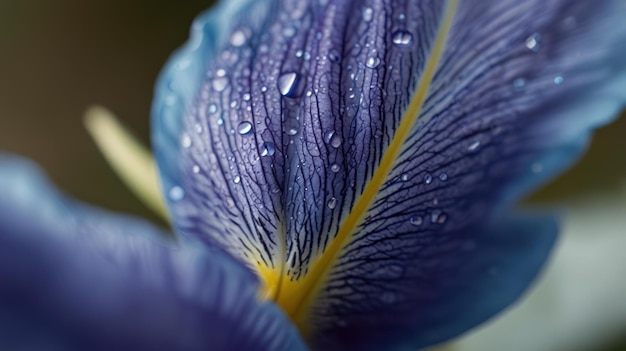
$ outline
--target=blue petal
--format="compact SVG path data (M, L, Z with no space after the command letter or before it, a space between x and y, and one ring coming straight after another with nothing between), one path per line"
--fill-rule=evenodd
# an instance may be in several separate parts
M328 347L357 347L340 336L341 325L350 321L362 326L370 347L406 340L409 347L419 347L451 336L489 317L457 304L459 311L472 312L463 319L440 321L441 309L422 316L419 302L448 262L471 268L475 262L512 268L491 250L461 253L464 244L485 245L505 216L511 227L542 229L545 240L537 239L518 255L527 272L536 272L545 255L552 242L554 228L543 221L534 224L509 218L512 204L522 195L570 165L581 152L592 129L610 120L623 106L626 96L625 29L623 1L530 0L526 1L275 1L257 2L232 17L213 57L207 62L197 89L188 97L189 105L177 115L182 124L176 163L168 164L178 171L179 200L172 208L179 229L234 255L256 270L267 286L268 297L276 299L301 329ZM531 279L530 275L499 283L501 296L485 295L483 310L491 315L519 296ZM474 271L451 271L460 283L485 292ZM429 323L418 318L430 318L437 330L429 329L430 337L415 330ZM386 292L393 292L394 300L384 305L379 299ZM468 302L439 290L447 300ZM395 278L376 279L380 271ZM424 271L409 274L415 264ZM443 254L458 252L452 261ZM377 322L378 331L364 326Z
M4 350L25 349L67 350L158 349L197 350L285 350L304 349L295 329L275 305L257 301L257 282L244 268L219 251L208 252L189 245L178 247L164 240L161 231L148 223L82 206L58 194L28 162L0 155L0 250L0 348Z
M414 252L410 257L396 256L396 262L389 260L389 250L372 255L366 260L356 262L358 268L342 274L342 281L333 280L323 295L322 300L342 302L329 310L330 316L319 313L320 318L332 319L331 326L317 332L314 339L318 349L399 350L419 349L450 339L487 320L517 300L528 288L540 270L552 249L559 228L553 216L523 215L505 215L482 229L476 228L469 234L466 229L441 233L438 238L418 237L402 240L403 248L394 248L396 252Z
M152 110L152 137L153 146L158 163L163 189L167 195L172 188L179 185L182 177L178 160L183 119L181 117L190 112L190 106L203 80L208 64L214 59L223 40L234 12L252 0L222 1L218 7L202 14L193 22L190 40L172 56L160 75L155 90L155 95Z

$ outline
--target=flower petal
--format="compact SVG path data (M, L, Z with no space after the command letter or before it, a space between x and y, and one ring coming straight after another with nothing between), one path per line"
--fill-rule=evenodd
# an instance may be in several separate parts
M313 319L323 316L323 322L337 320L353 322L355 328L376 325L380 333L363 332L373 340L402 340L396 331L384 338L384 315L390 316L388 330L404 330L411 347L420 347L449 338L481 322L513 301L522 293L532 275L510 276L519 281L500 282L504 286L484 296L483 312L456 307L467 314L445 320L446 309L467 294L467 289L450 290L452 295L439 291L449 302L426 304L433 309L423 308L423 294L432 293L431 282L443 279L440 274L455 275L443 269L451 262L471 267L475 260L486 259L499 266L506 257L486 254L479 249L472 255L461 253L464 240L498 240L493 227L482 227L488 222L503 215L520 196L571 164L584 147L591 130L615 117L626 101L626 63L621 59L625 52L626 28L622 19L626 12L625 2L545 1L513 2L461 1L451 24L446 46L417 121L375 196L348 237L330 273L326 291L321 292L311 314ZM379 282L376 267L385 267L389 273L398 272L394 267L420 267L419 273L411 275L409 268L392 281ZM527 264L527 272L536 272L544 255L529 255L524 259L521 251L518 262ZM545 251L552 245L550 226L541 233L548 237L536 241L532 251ZM458 272L457 281L474 279L475 288L487 283L476 280L471 271ZM386 291L397 295L390 307L378 301ZM439 252L456 252L452 261ZM526 224L519 229L522 236L531 226ZM358 282L358 287L351 289L350 280ZM512 221L508 225L511 229L520 224ZM331 325L317 329L335 330Z
M190 40L170 58L160 75L155 90L155 96L152 108L152 132L154 153L157 159L163 188L166 195L175 186L180 183L182 175L179 165L179 150L181 142L180 138L183 126L182 116L189 112L189 107L192 103L203 80L208 64L215 59L220 45L225 35L234 12L252 1L250 0L222 1L215 10L206 11L195 20L192 26Z
M371 246L389 245L389 250L381 250L348 264L344 263L333 274L330 283L320 297L320 302L313 312L317 323L323 325L311 338L319 349L396 350L418 349L448 340L487 320L511 304L525 292L543 265L551 250L558 232L558 226L552 216L506 215L482 229L476 228L439 233L437 237L405 233L401 233L396 240L381 241Z
M236 350L289 350L303 348L296 331L275 305L257 301L257 282L242 266L220 252L208 252L190 246L176 247L162 239L160 230L141 221L107 213L79 205L60 195L26 162L1 155L0 161L0 262L0 349L51 349L104 350L119 349Z
M531 0L527 1L275 1L258 2L236 14L218 44L219 52L208 62L202 83L178 116L182 121L179 154L179 200L174 207L176 226L228 251L256 270L268 286L268 297L275 299L299 326L332 346L333 332L340 321L359 321L361 326L376 322L389 311L401 311L391 325L379 325L379 333L364 327L372 348L388 340L409 340L415 348L451 336L489 317L477 312L458 323L440 324L430 337L418 332L422 339L403 338L391 332L393 325L404 331L427 324L422 318L438 319L436 311L426 316L402 303L420 300L447 262L472 267L472 261L480 259L461 251L469 241L488 247L488 238L498 241L494 228L503 228L501 216L508 218L511 229L523 233L534 227L545 234L523 253L527 272L536 272L554 238L550 220L524 221L509 217L510 207L520 196L572 163L583 148L590 130L610 120L624 104L626 80L623 42L626 38L624 1ZM514 282L500 282L509 288L486 309L491 315L521 294L531 277L525 276ZM374 279L378 269L362 267L371 264L399 274L383 283ZM491 265L509 267L499 256L477 249ZM381 304L380 295L388 290L404 293L389 304ZM477 277L475 272L450 271L464 284ZM347 286L348 278L358 278L363 295L357 295ZM429 253L457 253L454 260L427 258ZM407 276L407 267L424 264L422 273Z

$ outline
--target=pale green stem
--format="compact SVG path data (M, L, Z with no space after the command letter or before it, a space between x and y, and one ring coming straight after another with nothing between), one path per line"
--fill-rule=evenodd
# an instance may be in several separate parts
M155 162L150 151L124 128L111 112L102 107L96 106L86 111L84 121L87 129L107 161L125 184L143 203L157 214L169 222L169 215L161 191Z

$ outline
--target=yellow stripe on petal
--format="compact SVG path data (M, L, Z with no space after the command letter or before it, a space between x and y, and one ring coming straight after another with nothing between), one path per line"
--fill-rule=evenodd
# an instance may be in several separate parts
M148 207L167 221L169 221L168 212L161 191L155 162L149 150L134 138L129 131L124 128L111 112L101 107L91 107L86 113L84 120L87 129L107 161L120 178L133 193Z
M299 280L292 280L285 276L281 281L276 301L298 327L305 338L311 336L308 323L312 306L319 293L326 283L328 275L340 256L343 249L350 241L361 223L391 171L413 127L417 121L444 49L445 44L458 4L458 0L451 0L448 5L432 51L419 84L389 146L384 155L377 169L350 213L343 221L334 240L329 244L324 253L311 264L309 272Z

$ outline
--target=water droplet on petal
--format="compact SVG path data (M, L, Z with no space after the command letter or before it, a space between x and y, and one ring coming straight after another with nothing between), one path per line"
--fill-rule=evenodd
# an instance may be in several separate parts
M441 211L440 210L436 210L431 213L431 223L436 224L444 224L447 219L447 215Z
M524 87L525 83L526 83L524 78L516 78L513 82L513 87L517 89Z
M420 226L423 222L423 218L420 216L413 216L415 217L411 217L410 220L409 220L412 225L416 226Z
M238 30L234 32L233 32L230 37L230 42L233 46L238 47L243 45L246 41L246 35L242 30Z
M203 128L201 124L197 123L194 128L195 128L196 133L201 134L203 132Z
M281 95L286 96L294 96L296 92L297 81L298 79L298 74L294 72L289 72L291 73L286 73L281 75L278 79L278 87Z
M329 208L330 209L334 209L336 207L337 201L335 197L330 197L332 198L328 201L327 205Z
M216 104L214 103L213 103L208 106L208 112L211 114L213 114L217 112L218 108Z
M262 146L261 151L261 155L262 157L269 156L273 156L275 152L275 147L273 143L269 142L265 142Z
M170 200L175 202L179 201L183 199L185 195L185 191L180 187L179 186L175 186L171 188L168 194Z
M341 146L342 142L342 138L336 133L332 135L332 136L330 139L330 145L334 148L338 148Z
M425 174L423 179L424 179L425 184L430 184L432 182L433 178L431 174L427 173Z
M228 83L228 78L224 77L217 77L219 78L215 78L212 82L212 86L215 91L220 92L224 90L227 87Z
M473 143L468 146L468 151L475 151L480 145L480 141L474 141Z
M445 173L441 173L439 177L439 179L443 182L444 182L448 179L448 175Z
M563 84L564 80L565 79L561 76L556 76L558 77L555 77L553 81L555 85L559 85Z
M340 55L338 51L334 49L331 49L328 54L328 59L332 62L338 62L340 58Z
M200 171L200 167L198 165L194 165L192 168L193 173L198 174Z
M187 133L183 133L181 137L181 144L184 148L188 148L191 147L192 143L192 139L190 137Z
M297 134L298 134L298 130L300 129L300 122L298 122L298 120L292 118L285 121L285 133L288 135L293 136Z
M285 28L284 28L282 33L285 37L289 38L293 37L296 33L296 29L294 27L290 26Z
M376 68L380 63L381 62L379 58L377 57L371 57L367 59L366 63L366 67L371 68Z
M362 17L365 22L368 22L372 20L373 16L373 9L368 7L369 8L365 8L362 13Z
M241 182L241 178L240 176L236 176L233 180L233 181L235 184L239 184Z
M392 42L395 44L399 46L408 46L412 44L413 40L413 36L410 32L403 30L398 30L392 34Z
M409 179L409 178L408 174L404 174L401 176L401 180L404 182L408 181Z
M528 49L533 51L535 52L539 51L540 46L541 36L539 33L534 33L526 39L525 44Z
M340 171L340 167L339 164L335 163L333 163L330 168L333 173L338 173Z
M252 123L247 121L246 121L239 123L237 130L240 135L246 135L250 133L252 131L253 127Z

